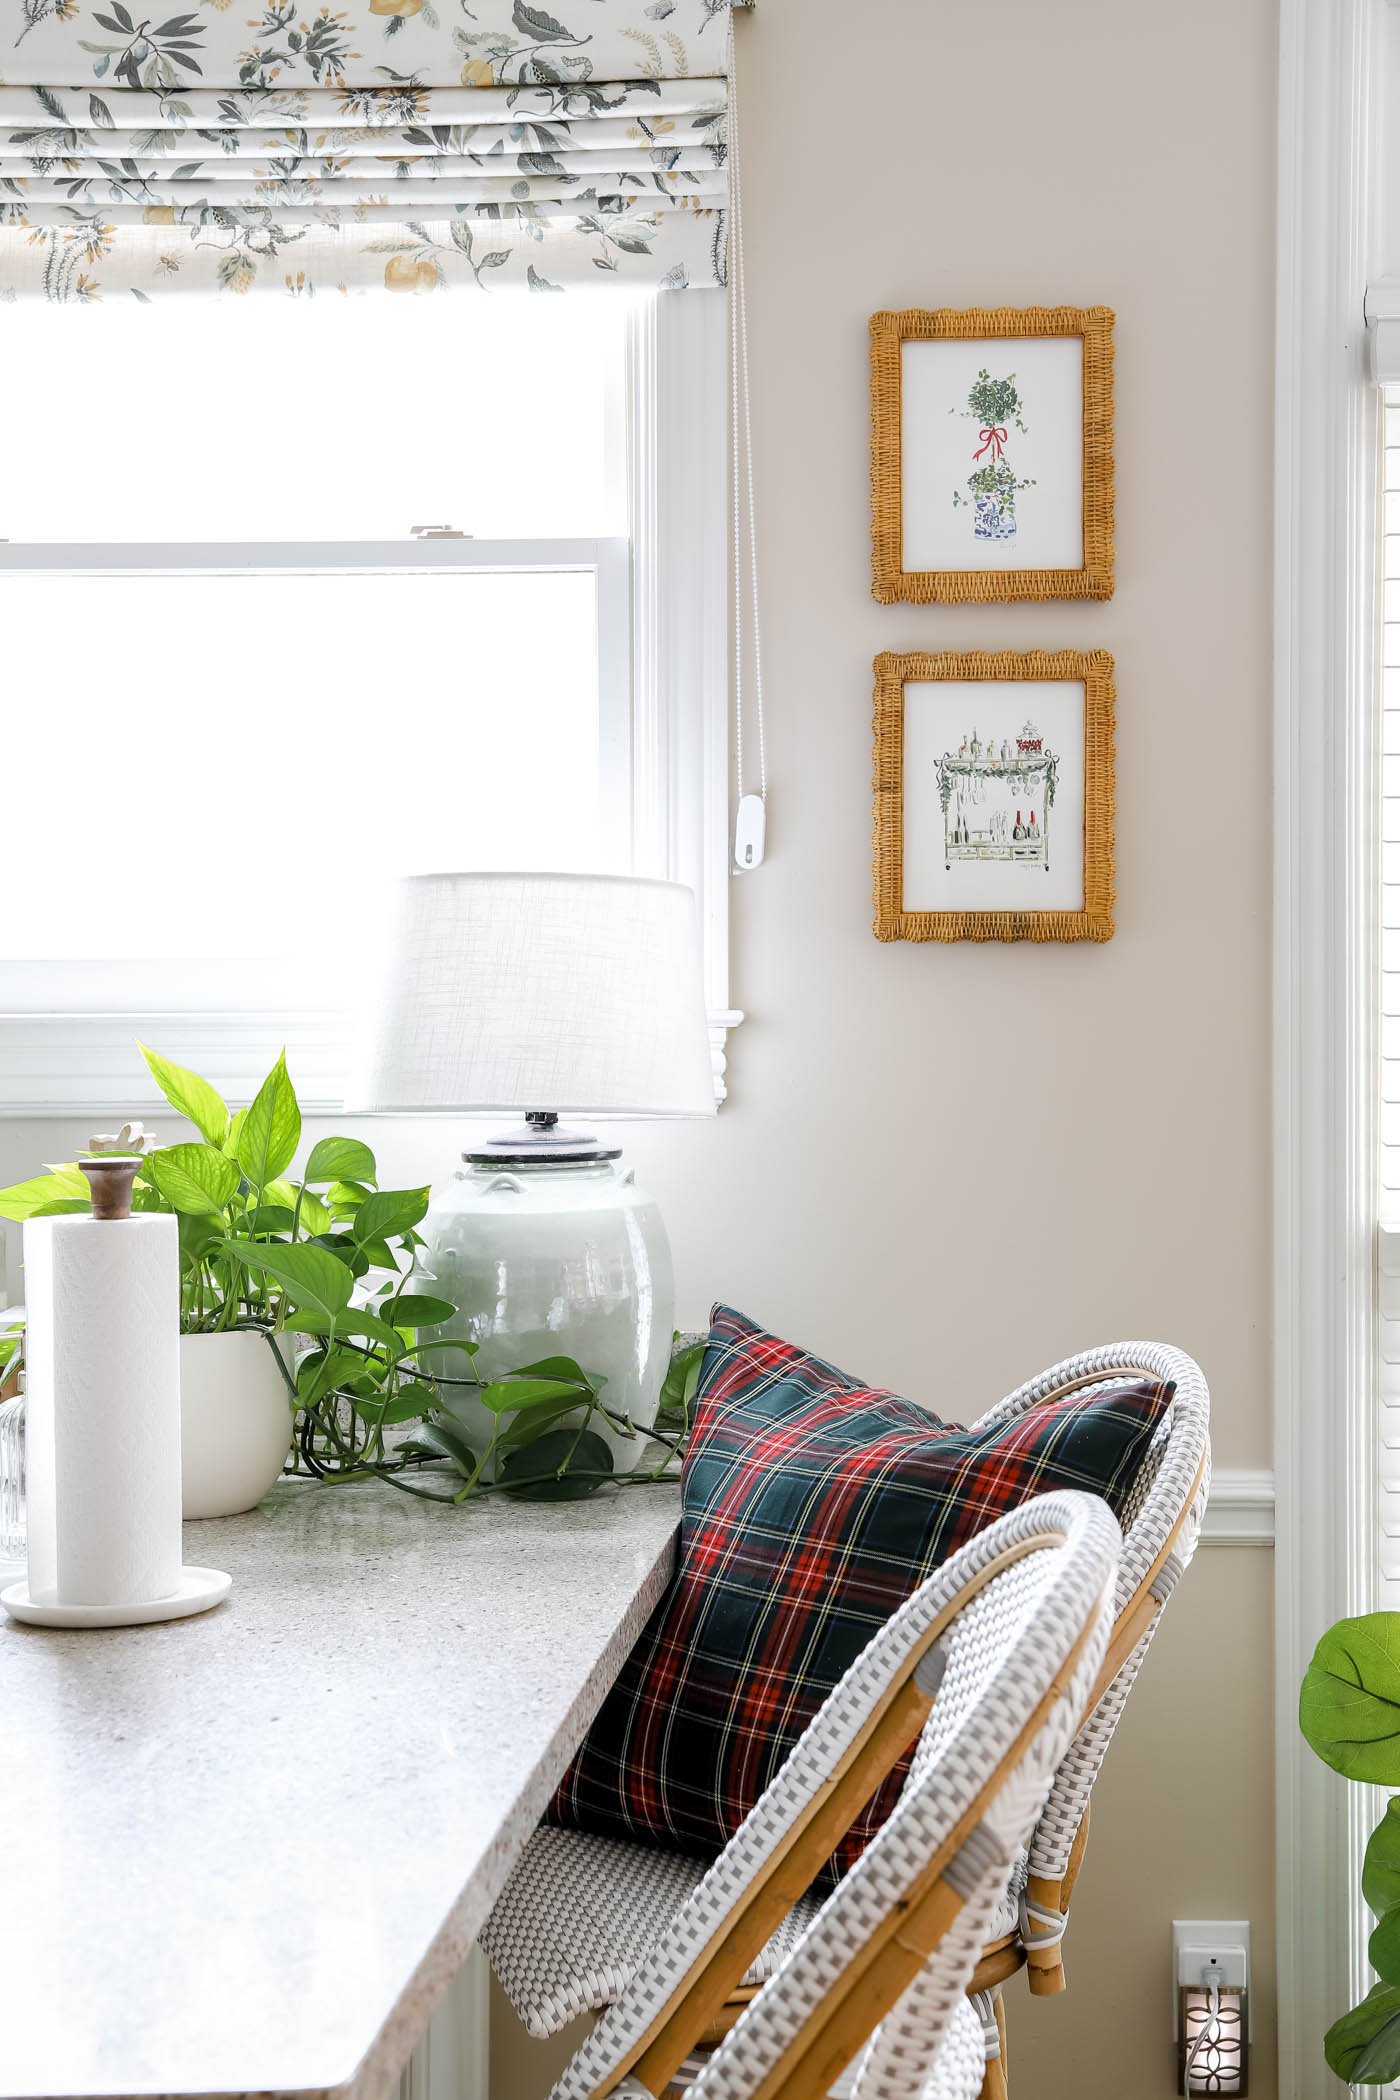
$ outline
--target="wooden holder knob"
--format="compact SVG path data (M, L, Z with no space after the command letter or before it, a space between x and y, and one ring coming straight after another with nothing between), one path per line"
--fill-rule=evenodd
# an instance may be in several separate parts
M110 1155L82 1161L78 1163L90 1183L93 1217L102 1220L123 1220L131 1217L132 1189L135 1176L144 1161L140 1156Z

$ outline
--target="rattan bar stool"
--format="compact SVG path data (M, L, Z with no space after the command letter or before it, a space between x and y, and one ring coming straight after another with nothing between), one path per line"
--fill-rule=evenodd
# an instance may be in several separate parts
M707 1872L690 1860L684 1889L669 1855L545 1827L535 1834L496 1905L482 1944L526 2027L547 2033L597 1990L598 1924L644 1911L647 1944L554 2090L554 2100L662 2094L684 2068L700 2100L819 2100L856 2059L856 2100L915 2100L935 2077L946 2100L962 2100L946 2077L955 2056L982 2069L981 2028L964 1997L991 1922L1100 1676L1111 1630L1120 1537L1109 1510L1092 1496L1052 1493L992 1523L931 1577L872 1640L824 1704L734 1838ZM821 1904L804 1893L876 1785L913 1743L916 1754L895 1811L852 1871ZM765 1949L770 1978L704 2059L687 2062L726 2025L733 1992Z

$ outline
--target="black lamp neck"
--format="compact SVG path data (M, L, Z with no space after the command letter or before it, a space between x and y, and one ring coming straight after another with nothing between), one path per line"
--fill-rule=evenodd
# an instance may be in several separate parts
M527 1111L523 1125L495 1135L479 1147L462 1154L467 1163L502 1166L539 1164L594 1165L620 1158L622 1149L603 1147L592 1134L560 1128L557 1111Z

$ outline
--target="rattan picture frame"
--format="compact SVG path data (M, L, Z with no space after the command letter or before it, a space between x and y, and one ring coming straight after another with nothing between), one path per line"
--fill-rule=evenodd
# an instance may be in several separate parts
M947 603L1110 599L1114 589L1114 313L1107 306L880 311L870 319L872 592L878 602ZM905 568L906 439L904 408L904 345L910 341L1003 342L1009 338L1072 338L1082 339L1079 457L1081 482L1081 560L1077 566L1010 566L1001 557L994 566ZM1004 472L1000 445L1009 436L1003 426L998 436L993 428L975 434L996 448L995 472ZM961 488L956 499L972 508Z
M1114 660L1107 651L958 652L881 653L874 663L874 934L882 941L1104 942L1114 934L1115 828ZM1082 846L1082 903L1080 909L905 909L906 807L906 686L913 684L1048 684L1064 681L1083 687ZM945 801L942 816L946 841L949 811ZM1000 857L1021 857L1014 847Z

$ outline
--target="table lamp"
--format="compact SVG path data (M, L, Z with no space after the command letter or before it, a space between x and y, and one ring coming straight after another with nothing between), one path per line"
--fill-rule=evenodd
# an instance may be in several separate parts
M618 1164L621 1149L559 1122L560 1116L661 1118L713 1116L715 1097L693 897L677 884L613 876L531 873L449 873L409 878L398 887L396 921L385 945L383 982L368 1014L345 1106L392 1116L519 1111L524 1121L473 1146L424 1219L416 1274L424 1290L449 1300L459 1312L435 1337L473 1340L477 1373L488 1379L552 1355L570 1355L597 1381L609 1405L645 1429L655 1418L674 1328L674 1281L669 1244L657 1205ZM620 1471L635 1463L641 1444L605 1430ZM490 1429L484 1407L475 1429Z

